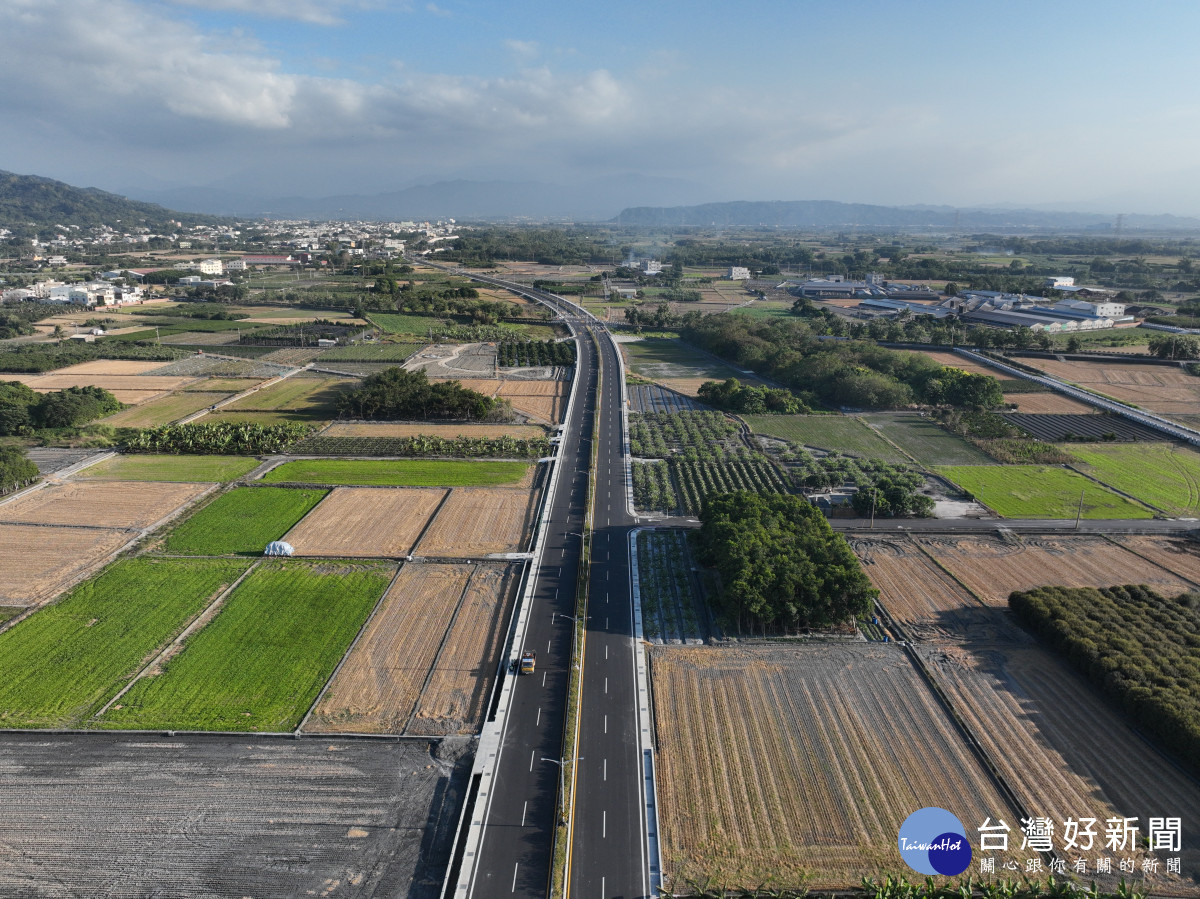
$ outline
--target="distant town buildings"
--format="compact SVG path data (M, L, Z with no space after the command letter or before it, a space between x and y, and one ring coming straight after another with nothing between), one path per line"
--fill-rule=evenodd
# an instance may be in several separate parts
M746 267L732 266L728 268L727 279L732 281L743 280L751 280L751 275L750 270Z

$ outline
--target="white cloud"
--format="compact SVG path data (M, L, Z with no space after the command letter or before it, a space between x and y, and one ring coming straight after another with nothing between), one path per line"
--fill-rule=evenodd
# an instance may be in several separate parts
M288 19L321 25L343 24L343 20L339 13L342 9L363 7L369 5L356 0L169 0L176 5L192 7L223 12L234 12L264 18Z

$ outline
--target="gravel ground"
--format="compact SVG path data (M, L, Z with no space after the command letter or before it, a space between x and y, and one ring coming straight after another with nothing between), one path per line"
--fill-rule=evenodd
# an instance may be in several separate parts
M436 897L445 873L471 759L471 742L461 738L391 742L332 738L316 739L108 734L61 735L0 733L0 783L4 783L0 829L0 891L6 897L286 897Z

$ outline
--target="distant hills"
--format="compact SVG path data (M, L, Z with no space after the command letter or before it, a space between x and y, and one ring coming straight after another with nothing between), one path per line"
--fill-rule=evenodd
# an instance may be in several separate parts
M80 188L43 177L0 171L0 225L10 228L29 225L39 228L61 224L82 226L107 225L124 230L136 227L146 227L156 231L174 231L173 220L186 225L220 223L220 219L213 216L177 212L155 204L140 202L94 188Z
M1116 216L1078 212L1061 212L1025 209L959 209L943 206L920 206L894 207L826 201L744 201L669 207L637 206L624 209L611 221L624 225L660 227L770 227L818 230L863 228L989 231L1040 230L1088 230L1103 234L1115 230ZM1127 230L1150 231L1200 231L1200 219L1167 215L1125 215L1121 226Z

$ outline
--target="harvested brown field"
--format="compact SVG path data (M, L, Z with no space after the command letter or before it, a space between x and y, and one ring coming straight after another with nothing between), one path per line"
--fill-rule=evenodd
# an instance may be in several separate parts
M562 421L571 387L570 382L564 381L509 380L503 382L498 395L508 400L516 411L550 423L558 423Z
M1050 392L1032 393L1004 394L1003 400L1005 404L1016 404L1018 412L1038 414L1078 414L1099 413L1096 408L1061 394Z
M96 386L114 392L123 391L153 394L179 389L195 380L191 378L142 375L66 374L21 374L2 377L6 380L18 380L38 391L54 391L73 386Z
M343 558L366 557L400 557L408 555L447 491L441 488L398 488L340 487L334 489L283 538L293 545L297 555Z
M1125 720L1071 670L1040 647L1014 647L999 651L972 652L943 646L917 648L956 709L1014 791L1027 812L1061 822L1068 818L1095 817L1100 823L1111 817L1140 816L1143 829L1150 815L1184 815L1182 830L1185 873L1200 872L1200 788L1130 730ZM1161 876L1159 894L1197 895L1197 888ZM1111 854L1095 850L1084 857Z
M0 506L0 521L46 525L75 525L91 527L126 529L142 529L150 526L212 489L211 484L154 482L106 481L95 480L57 484L33 491Z
M393 733L403 732L415 708L445 636L471 578L473 565L406 564L384 597L305 726L306 731Z
M499 393L501 397L526 396L556 396L562 394L565 390L569 391L570 382L556 380L511 379L502 381Z
M727 887L856 887L862 878L906 871L896 844L897 825L916 809L932 805L948 809L970 829L989 817L1017 818L902 650L893 644L812 644L808 645L679 648L655 647L650 652L657 740L660 825L666 887L684 887L686 879L713 879Z
M168 363L164 361L120 360L93 360L55 370L51 374L59 376L98 375L143 375L163 367Z
M431 676L407 732L411 734L434 735L478 733L482 724L487 700L499 663L506 626L519 583L520 566L477 564L460 606L435 662Z
M120 548L134 536L127 531L105 528L66 527L14 524L0 524L0 545L5 549L0 555L0 606L29 606L51 598Z
M1003 612L984 605L939 568L908 539L864 539L852 539L852 547L862 562L864 571L881 594L879 600L890 616L898 622L912 639L939 643L969 640L973 642L1024 641L1028 639L1020 630L1007 621Z
M229 392L209 392L187 391L170 394L153 399L132 408L123 410L100 421L100 423L114 427L133 427L144 428L168 424L207 408L231 396Z
M474 438L479 437L493 438L507 436L520 439L531 439L545 437L547 432L543 427L527 425L480 424L462 423L441 424L435 423L386 423L334 422L318 436L327 437L386 437L399 438L417 436L435 436L448 439L460 437Z
M492 553L525 551L536 505L537 492L510 488L454 488L421 541L417 551L419 555L464 558L480 557Z
M1189 580L1200 586L1200 541L1178 538L1150 536L1115 536L1115 541L1178 576Z
M1097 362L1063 361L1039 358L1022 360L1051 375L1123 401L1163 414L1182 414L1195 413L1200 406L1200 379L1174 366L1118 362Z
M1010 592L1048 585L1101 587L1125 584L1146 584L1169 595L1185 592L1190 585L1167 571L1100 537L1084 536L1029 537L1012 543L989 537L952 537L933 536L914 538L916 544L984 602L1006 608Z
M430 383L442 383L450 381L457 381L465 388L482 394L489 397L495 396L504 382L498 379L466 378L429 378Z

